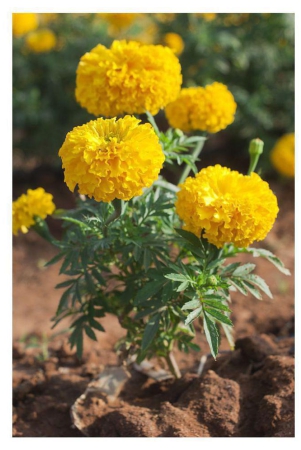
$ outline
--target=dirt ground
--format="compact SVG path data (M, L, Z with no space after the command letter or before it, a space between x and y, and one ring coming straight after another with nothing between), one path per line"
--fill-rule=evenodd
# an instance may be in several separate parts
M45 268L43 264L55 255L55 250L32 231L13 239L13 436L18 437L270 437L294 437L294 187L292 183L282 183L274 181L271 186L278 198L280 212L274 227L260 247L268 249L280 257L292 275L288 277L282 274L268 262L256 258L258 274L265 279L274 296L273 301L266 297L261 301L235 294L232 305L236 344L235 350L230 352L226 340L222 339L221 350L216 362L208 354L209 348L199 326L196 341L201 347L201 353L193 352L188 355L176 351L175 355L183 377L179 380L168 379L158 382L132 368L119 395L111 399L92 391L89 395L78 400L92 380L109 367L114 367L118 362L113 346L124 333L115 318L108 315L102 323L107 333L97 332L98 343L86 339L83 360L79 361L67 345L66 322L52 331L51 324L61 293L53 287L59 282L64 281L64 277L58 275L59 264ZM73 198L61 181L43 178L42 186L53 194L57 207L70 207ZM80 427L75 422L70 410L76 401ZM16 196L26 190L26 182L15 186ZM202 357L203 365L201 376L196 375ZM55 232L58 225L51 222ZM252 256L244 256L245 260L250 260ZM160 360L158 366L165 368Z

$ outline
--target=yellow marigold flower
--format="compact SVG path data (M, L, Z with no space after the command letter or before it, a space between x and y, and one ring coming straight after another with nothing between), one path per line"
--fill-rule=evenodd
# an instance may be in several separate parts
M26 46L32 51L36 53L40 53L47 52L51 51L56 45L57 41L56 36L50 29L40 29L32 32L26 36Z
M180 55L183 51L185 46L182 38L179 34L170 32L171 33L166 33L164 36L164 43L176 53L174 54Z
M13 13L12 18L12 25L13 35L17 37L23 36L25 34L31 31L36 29L38 26L38 18L37 14L31 13Z
M181 67L178 59L170 48L159 45L146 45L133 41L114 41L109 49L100 44L84 55L81 59L77 69L76 88L75 94L78 102L92 114L110 117L126 113L131 114L139 114L148 111L154 115L177 97L179 93L182 80Z
M109 202L115 199L129 200L133 197L142 194L142 188L151 186L157 178L165 158L157 136L150 124L139 124L140 120L128 115L123 118L102 119L93 120L84 125L76 127L68 134L59 152L65 171L65 182L72 192L77 184L80 193L92 197L97 201Z
M28 231L28 228L35 224L35 216L45 219L49 215L53 213L55 209L55 206L53 202L53 196L40 187L34 190L30 189L27 190L27 194L22 194L18 199L14 201L12 206L13 222L13 234L17 235L19 230L25 233Z
M270 158L273 165L279 173L284 175L288 177L294 177L295 171L295 133L289 133L282 136L276 143L270 154Z
M181 90L179 97L165 108L166 117L170 125L175 128L179 128L185 132L196 130L206 131L210 133L215 133L225 128L233 122L237 106L232 94L223 83L215 82L205 87L197 87L185 88Z
M204 229L204 236L211 243L220 248L226 243L232 243L238 247L247 247L254 241L263 240L272 227L279 211L276 197L270 189L268 183L264 182L254 171L250 176L245 176L236 171L232 171L228 168L215 165L201 170L195 178L189 177L180 186L180 190L177 194L176 209L177 213L184 222L184 228L199 237Z

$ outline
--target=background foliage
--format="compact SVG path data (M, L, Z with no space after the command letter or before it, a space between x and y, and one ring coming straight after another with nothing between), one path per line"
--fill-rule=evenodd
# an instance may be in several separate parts
M261 14L171 14L142 14L128 15L127 21L100 14L57 14L49 23L40 25L50 27L57 35L58 43L55 49L46 53L32 53L25 48L25 37L13 38L13 112L14 146L25 155L38 155L41 160L59 166L60 162L57 153L68 131L94 118L76 103L74 94L75 84L75 73L80 57L99 43L109 46L114 39L134 39L147 43L162 44L166 33L178 33L184 41L185 47L179 56L183 74L183 87L208 84L217 81L226 84L235 97L238 107L234 123L224 131L217 134L208 146L211 154L221 152L227 160L239 148L242 156L247 158L248 141L256 136L264 140L266 150L261 161L262 170L270 170L268 154L275 142L282 134L294 131L294 15L273 13ZM155 119L162 129L166 129L167 124L163 112ZM240 163L238 156L229 164L234 170ZM222 163L218 155L217 160Z

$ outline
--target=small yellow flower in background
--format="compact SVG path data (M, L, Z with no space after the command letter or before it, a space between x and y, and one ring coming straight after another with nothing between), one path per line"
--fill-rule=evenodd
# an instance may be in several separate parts
M170 48L159 45L146 45L133 41L128 42L124 41L113 41L110 49L100 44L84 55L81 59L77 69L75 99L91 113L97 116L113 117L124 113L133 114L139 114L148 111L154 115L177 97L179 93L182 81L181 68L178 58L174 54Z
M115 199L129 200L135 196L141 195L143 188L151 186L158 176L165 158L157 136L150 124L139 124L140 120L128 115L123 118L102 119L93 120L84 125L76 127L68 134L59 152L65 171L65 182L72 192L77 184L79 193L99 201L109 202Z
M196 13L197 16L201 16L205 21L209 22L215 20L217 15L216 13Z
M13 13L12 16L12 26L13 34L15 37L19 37L24 35L29 32L35 30L38 26L38 15L33 13Z
M27 48L33 52L38 53L48 52L54 49L56 45L57 41L56 35L54 34L52 30L44 28L46 29L39 29L30 33L26 37L26 44Z
M22 194L18 199L13 202L12 210L13 218L13 234L17 235L19 230L26 233L31 226L35 224L35 216L45 219L49 215L53 213L56 208L53 202L53 196L40 187L34 190L28 189L26 194Z
M165 113L170 126L180 129L185 132L196 130L206 131L210 133L215 133L224 129L234 121L234 117L237 105L231 92L221 83L215 82L205 87L197 87L185 88L181 90L179 97L165 108Z
M132 25L139 14L131 13L97 13L97 16L103 19L110 24L112 28L111 30L112 32L121 30L122 29L130 27Z
M155 14L151 14L158 22L165 23L169 23L175 20L176 16L176 14L174 13L153 13Z
M289 133L282 136L276 143L270 154L270 159L273 165L279 173L288 177L294 177L295 173L295 133Z
M180 186L180 190L177 194L176 209L178 215L184 222L184 228L199 237L204 229L204 236L211 243L220 248L226 243L232 243L238 247L248 247L252 242L263 240L272 227L279 211L276 197L270 189L268 184L264 181L254 172L249 176L245 176L236 171L232 171L228 168L215 165L201 170L194 178L189 177Z
M164 36L164 44L166 45L174 51L176 55L180 55L183 51L185 46L184 42L182 38L179 34L171 32L170 33L166 33Z

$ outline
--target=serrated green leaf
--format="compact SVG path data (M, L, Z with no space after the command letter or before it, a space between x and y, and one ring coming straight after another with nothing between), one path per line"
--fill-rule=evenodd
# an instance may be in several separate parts
M238 278L232 279L234 278L229 278L229 282L241 293L246 296L247 294L248 296L248 292L241 280L237 279Z
M159 314L156 314L150 318L145 328L142 339L141 347L141 351L143 352L149 347L153 340L159 328L160 316Z
M249 282L255 285L261 289L268 297L273 298L272 294L266 282L262 278L255 274L251 274L246 277L246 278Z
M105 330L101 324L94 319L93 318L89 318L89 323L91 326L91 327L103 332L105 331Z
M86 326L85 324L84 329L86 333L89 338L95 341L97 341L97 338L93 330L87 325Z
M291 275L289 269L285 268L285 267L282 261L271 252L265 249L248 248L246 251L248 253L252 253L253 257L262 257L268 259L278 270L286 275Z
M51 259L51 260L46 263L45 262L45 267L49 266L56 263L57 262L62 258L64 257L65 253L66 252L62 252L58 254Z
M175 231L182 237L194 246L198 248L202 248L202 245L200 239L194 234L188 231L182 229L176 228L175 227Z
M138 305L142 304L148 300L151 297L158 293L163 286L166 282L166 280L161 278L160 279L154 280L151 281L144 286L137 294L134 301L134 305Z
M71 279L73 280L67 280L63 282L56 285L55 288L56 289L62 288L65 287L72 285L78 280L74 279Z
M199 299L197 298L195 298L188 302L183 305L181 309L184 310L194 309L200 307L201 304Z
M262 296L260 292L252 285L254 284L252 284L247 281L243 280L243 283L244 285L253 296L259 300L262 300Z
M226 274L232 274L233 272L240 264L239 262L234 262L236 263L232 263L222 268L219 273L222 277L223 276Z
M177 292L181 292L185 290L190 284L190 282L186 280L187 281L185 281L179 285L176 291Z
M56 314L59 315L63 309L65 309L68 305L68 300L71 293L71 287L69 287L62 295L58 306Z
M235 277L244 277L254 270L256 266L255 264L250 263L239 266L235 269L232 275Z
M225 315L214 308L215 309L209 308L204 306L204 310L209 314L215 318L219 321L228 325L233 326L233 324L231 320Z
M187 280L187 276L185 275L180 274L176 273L169 273L171 274L164 275L164 277L173 281L177 281L186 282Z
M208 316L205 311L204 313L204 332L210 348L212 356L213 356L215 360L218 353L219 339L219 333L218 329L215 324Z
M203 303L204 303L209 306L213 308L215 308L224 311L231 312L231 310L219 300L209 300L203 299Z
M185 322L186 325L190 324L190 323L201 315L203 307L201 306L200 306L189 314L186 319Z

